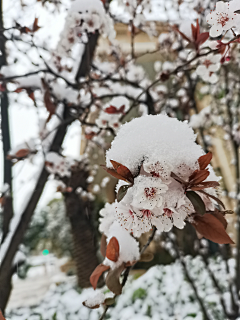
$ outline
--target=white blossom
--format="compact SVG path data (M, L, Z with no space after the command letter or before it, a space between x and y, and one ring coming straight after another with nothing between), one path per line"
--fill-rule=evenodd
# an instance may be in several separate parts
M222 55L218 54L215 55L211 53L205 57L200 59L200 63L202 63L197 67L196 72L204 81L212 83L216 83L218 80L218 78L216 74L214 73L220 69L220 64L221 56Z
M216 9L208 14L206 18L207 22L212 26L210 30L210 36L213 37L217 37L221 35L224 30L228 30L236 26L237 22L236 23L237 14L236 14L232 11L231 10L229 3L224 2L219 0L216 4Z
M167 185L162 183L160 179L149 177L141 176L137 176L139 177L135 178L134 185L132 189L133 197L132 205L137 208L150 209L154 209L155 207L159 207L162 205L163 199L162 194L166 192L168 190L168 186Z

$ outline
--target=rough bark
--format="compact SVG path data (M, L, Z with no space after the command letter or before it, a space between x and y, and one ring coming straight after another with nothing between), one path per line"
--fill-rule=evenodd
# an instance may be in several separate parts
M96 242L92 220L92 209L90 204L87 199L82 199L79 195L74 192L77 187L82 187L83 191L87 189L87 181L88 173L85 169L83 164L78 169L72 173L70 186L75 190L71 193L65 195L65 200L67 216L69 217L70 221L73 238L74 251L73 253L76 264L77 270L78 285L82 288L91 286L89 279L91 274L96 267L99 263L96 252L97 252Z
M9 120L9 112L8 114L9 104L8 95L6 91L1 93L0 103L1 105L1 128L3 148L3 170L4 174L3 181L9 185L9 193L7 197L5 197L5 202L3 208L3 214L2 237L1 241L3 242L8 232L11 219L13 215L12 187L12 166L11 161L7 160L7 155L11 147L10 137ZM1 51L0 60L0 68L7 64L6 50L5 45L6 40L3 34L0 34L0 53ZM4 28L3 16L2 7L2 0L0 0L0 29L3 30Z

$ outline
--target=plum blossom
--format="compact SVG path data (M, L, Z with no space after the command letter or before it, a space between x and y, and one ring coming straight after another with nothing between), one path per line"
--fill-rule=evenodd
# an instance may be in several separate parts
M214 54L211 53L205 57L200 59L201 65L198 66L196 70L197 75L199 75L204 81L212 83L212 84L217 82L218 80L218 76L214 73L219 70L220 66L221 55L219 54L214 55Z
M132 205L136 207L136 208L139 207L145 209L154 209L155 207L159 207L162 205L163 199L162 194L163 194L168 190L168 186L167 185L162 183L160 179L142 176L140 176L135 179L135 183L132 189L133 194L133 198Z
M236 23L237 14L232 11L229 3L226 3L222 1L218 1L216 4L216 9L208 14L206 18L207 22L212 26L210 30L210 36L213 37L217 37L221 35L224 30L228 30L236 26L237 22Z
M196 175L200 170L200 165L199 160L203 153L202 149L195 141L196 137L187 123L162 115L156 116L147 116L135 119L121 127L110 148L107 152L107 164L110 168L112 164L111 160L117 161L123 166L129 170L133 178L133 183L127 187L122 199L122 193L124 189L119 189L127 183L121 180L118 184L116 190L120 194L119 201L114 203L115 212L110 219L115 219L123 229L137 237L143 233L147 232L155 226L160 232L168 232L175 226L180 229L184 228L186 220L191 221L193 215L196 214L196 210L189 197L188 189L195 185L189 184L189 180L194 171ZM214 211L214 204L209 197L204 195L197 190L196 192L202 199L205 205L206 210ZM219 181L209 165L208 165L209 175L209 181ZM106 225L112 222L106 216L107 222L101 221L101 225ZM215 195L214 191L210 195Z
M143 165L143 169L148 173L152 175L152 177L156 177L161 178L161 179L164 183L168 183L170 179L171 171L173 170L173 166L169 164L165 161L163 161L160 163L159 161L153 162L149 162L144 161Z

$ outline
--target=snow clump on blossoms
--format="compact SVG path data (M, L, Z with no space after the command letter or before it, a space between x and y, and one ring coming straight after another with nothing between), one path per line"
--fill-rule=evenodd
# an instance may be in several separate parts
M234 27L236 27L239 22L237 22L238 15L234 11L238 10L239 8L239 4L238 7L236 3L237 2L233 1L228 2L218 1L216 4L216 9L208 14L206 18L208 24L212 25L211 29L210 30L210 36L213 37L217 37L221 35L223 31L225 31L229 30Z
M86 1L78 0L73 1L70 9L66 18L65 25L62 32L60 36L60 40L57 47L57 52L62 55L68 55L73 45L81 39L84 43L88 41L88 34L98 32L105 37L108 37L111 42L115 37L115 33L113 21L110 17L106 12L103 5L102 1L98 0L88 0Z
M112 160L128 168L134 180L132 184L127 186L125 181L119 181L117 188L118 193L123 187L126 188L126 195L117 202L111 205L115 207L115 218L121 226L127 231L137 237L156 226L159 231L170 231L174 224L179 229L184 228L185 220L191 217L195 210L192 203L186 195L186 187L172 176L172 172L187 183L190 177L196 170L200 170L198 159L203 155L203 150L195 141L196 136L193 131L186 122L182 122L164 115L160 115L154 116L150 115L137 118L122 126L112 143L111 148L106 152L106 159L107 167L112 168ZM110 207L106 206L104 210L101 214L104 217L101 219L100 230L106 232L108 227L112 223L113 217L110 213ZM200 193L199 194L205 204L207 210L212 210L212 202L204 194ZM218 185L216 176L212 169L206 181L213 181ZM209 190L214 193L215 191Z

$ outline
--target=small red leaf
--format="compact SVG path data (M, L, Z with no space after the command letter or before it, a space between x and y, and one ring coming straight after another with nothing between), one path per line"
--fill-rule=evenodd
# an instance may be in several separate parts
M208 166L212 159L212 154L213 153L209 152L208 153L202 156L198 159L198 163L199 163L200 170L202 170L206 169L207 165Z
M105 170L114 177L118 179L122 180L126 182L129 182L127 179L123 177L114 170L115 169L108 168L104 166L102 166L104 170Z
M41 27L38 26L38 18L35 18L32 29L32 32L34 32L38 31Z
M0 320L6 320L1 311L0 309Z
M90 282L92 286L94 289L95 290L97 286L98 281L101 275L106 271L110 269L110 267L102 264L101 264L97 266L93 272L90 277Z
M194 40L195 42L196 40L198 35L197 32L197 27L195 27L192 23L191 26L192 32L192 36Z
M129 182L133 184L134 180L134 178L130 170L125 166L113 160L110 160L110 161L112 164L117 173L119 174L123 177Z
M125 107L125 105L122 105L119 109L120 112L123 113L124 113Z
M117 237L112 237L109 242L107 246L106 253L106 257L110 260L116 262L117 262L117 261L119 257L119 243L117 239L115 238Z
M197 171L193 174L191 175L189 179L189 183L192 185L200 184L202 182L209 176L210 172L207 170L201 170Z
M19 150L15 153L15 156L18 158L25 158L30 152L30 150L28 149L21 149Z
M222 222L214 216L211 214L206 214L203 216L195 216L194 219L193 225L197 231L199 233L204 237L207 239L219 244L235 244L226 232Z
M198 45L200 45L204 43L205 41L206 43L206 41L209 37L209 32L203 32L205 33L201 33L198 37L196 43Z
M109 114L119 114L123 113L122 114L124 113L125 105L122 105L119 109L112 105L108 107L109 108L104 109L104 113L105 112Z
M27 149L21 149L17 151L14 155L10 154L7 157L7 159L11 160L16 159L21 159L25 158L29 155L30 151L30 150L26 148Z
M111 105L111 106L105 109L104 108L104 112L105 112L109 114L117 114L118 112L117 108Z

